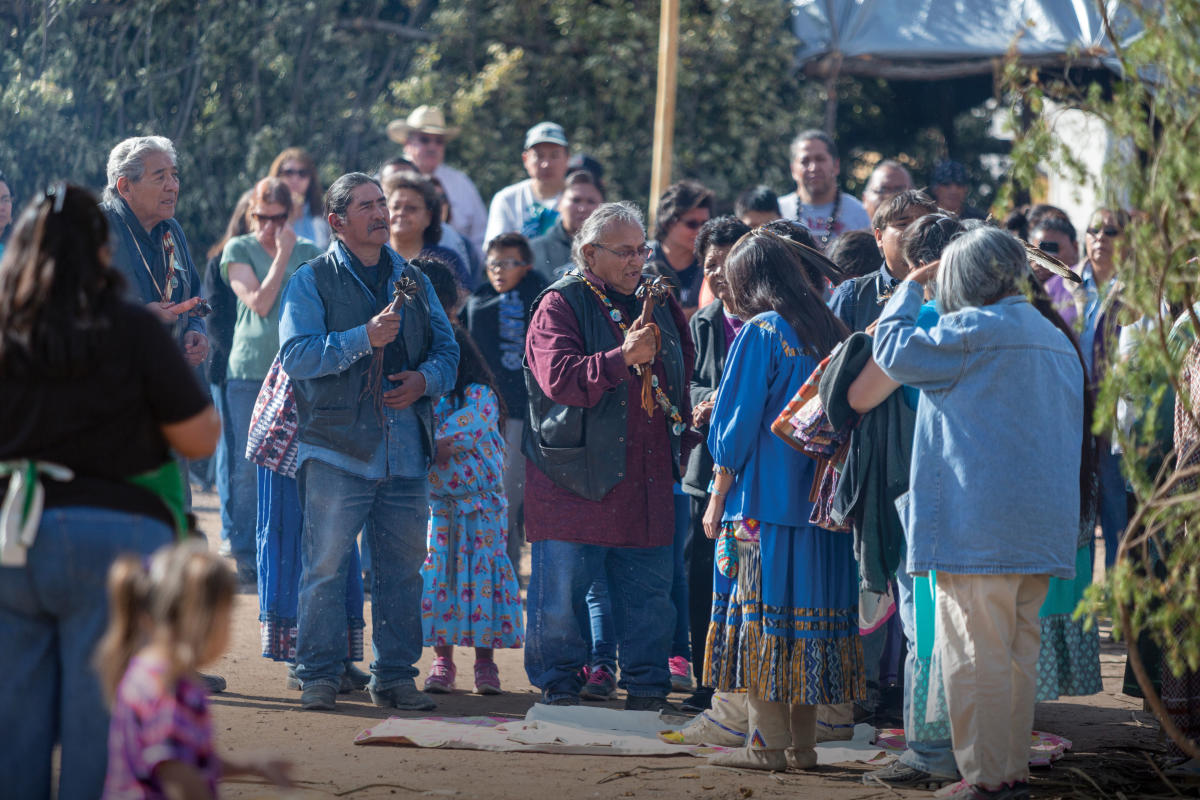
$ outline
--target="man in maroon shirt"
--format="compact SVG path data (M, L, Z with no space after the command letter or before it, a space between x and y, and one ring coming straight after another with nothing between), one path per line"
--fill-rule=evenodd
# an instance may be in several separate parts
M674 520L673 483L679 479L680 445L690 413L687 389L694 362L694 350L681 308L669 295L654 309L652 326L638 322L643 300L635 297L648 253L640 210L627 203L602 204L584 224L573 241L572 256L576 269L551 286L534 304L526 344L526 380L530 396L530 423L523 448L527 456L526 533L533 552L528 598L526 669L532 683L543 691L542 703L577 705L588 653L583 607L587 590L596 576L606 574L617 628L622 687L627 693L628 710L673 710L665 698L671 688L667 663L676 615L670 598ZM654 401L649 414L642 407L642 381L636 369L651 370Z

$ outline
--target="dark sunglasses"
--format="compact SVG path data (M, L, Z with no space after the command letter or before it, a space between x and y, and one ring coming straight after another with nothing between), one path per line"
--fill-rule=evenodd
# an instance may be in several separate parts
M279 225L286 223L288 218L288 214L267 215L253 212L252 215L256 221L263 225L273 222Z
M1038 245L1038 249L1045 253L1053 255L1057 255L1060 251L1059 242L1047 242L1044 242Z
M704 221L692 220L679 221L681 222L679 223L691 230L697 230L703 226Z
M445 141L444 137L437 135L427 135L423 134L416 137L417 141L421 144L433 144L444 145Z
M1115 238L1121 236L1122 230L1118 228L1112 227L1098 228L1090 227L1085 230L1089 235L1098 236L1102 233L1110 238Z
M302 168L298 169L290 168L282 169L279 174L284 177L290 177L307 178L310 174L309 170Z

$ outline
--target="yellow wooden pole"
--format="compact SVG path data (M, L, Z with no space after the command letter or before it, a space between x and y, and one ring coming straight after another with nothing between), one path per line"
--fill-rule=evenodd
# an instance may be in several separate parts
M654 225L657 202L671 181L674 122L675 112L679 17L679 0L662 0L661 10L656 104L652 160L652 172L649 205L650 225Z

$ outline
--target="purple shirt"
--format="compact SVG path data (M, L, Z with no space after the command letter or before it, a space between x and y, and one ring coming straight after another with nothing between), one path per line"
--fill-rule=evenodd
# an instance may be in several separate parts
M103 797L107 800L126 800L163 797L164 793L155 771L164 762L177 761L194 767L203 775L212 797L217 797L217 783L220 776L220 761L215 752L205 687L188 674L181 675L172 686L168 679L166 662L135 654L118 686L111 716L108 747L108 766Z
M725 337L726 351L727 352L738 332L745 322L739 318L730 315L727 310L723 310L722 314Z
M1042 284L1055 309L1069 326L1074 327L1078 316L1078 310L1071 290L1065 283L1064 279L1058 275L1052 275Z
M556 403L592 408L607 390L627 391L626 466L623 479L600 501L591 501L555 484L528 459L526 465L525 516L527 538L530 542L549 539L606 546L649 547L671 545L674 529L673 483L676 479L666 417L657 405L650 419L641 409L641 382L624 362L620 348L589 355L573 309L561 294L553 290L544 297L531 320L527 337L527 360L540 389ZM673 297L669 306L681 340L683 360L686 367L684 386L689 383L695 356L686 318ZM690 420L690 404L684 390L679 407L684 420ZM665 387L667 377L659 359L652 369ZM588 272L586 277L604 291L611 291L596 276ZM617 325L609 322L618 341L624 337Z

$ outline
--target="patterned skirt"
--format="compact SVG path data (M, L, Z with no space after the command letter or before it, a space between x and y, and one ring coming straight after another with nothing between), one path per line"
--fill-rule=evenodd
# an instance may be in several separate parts
M427 540L427 557L422 568L424 587L421 605L424 646L468 646L484 648L519 648L523 646L523 610L518 581L507 551L507 504L502 492L489 492L466 497L431 495L431 516Z
M257 555L260 632L263 657L279 661L294 662L296 657L298 598L301 575L301 541L303 529L303 511L299 500L297 480L258 466ZM347 659L354 661L363 660L363 613L364 593L358 548L353 546L348 570L346 600L347 628Z
M858 583L850 536L814 527L781 526L762 522L758 542L738 540L736 586L730 587L723 609L720 582L714 584L714 611L706 645L704 682L722 691L748 690L767 700L799 704L836 704L862 699L865 694L862 651L858 631L857 609Z

